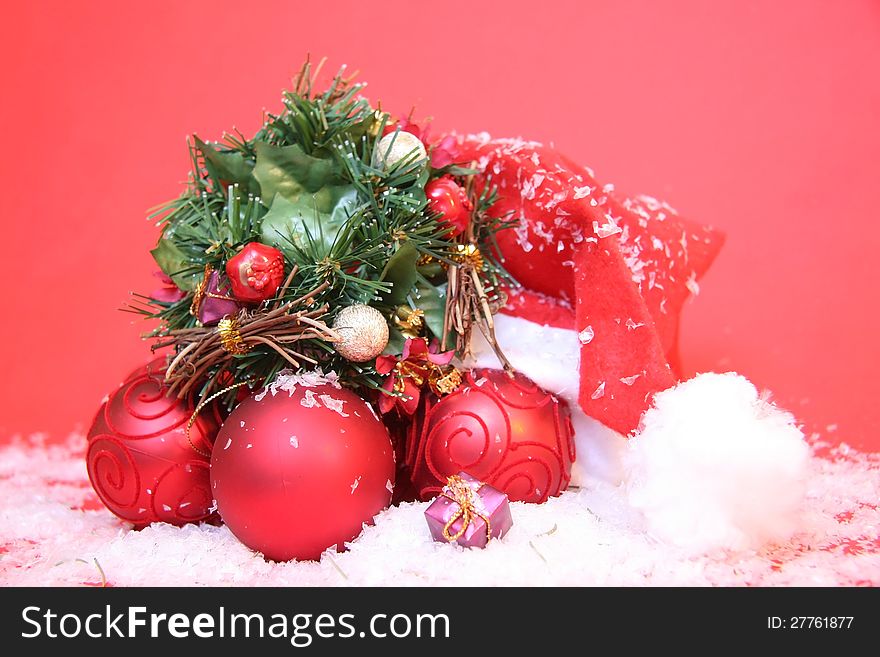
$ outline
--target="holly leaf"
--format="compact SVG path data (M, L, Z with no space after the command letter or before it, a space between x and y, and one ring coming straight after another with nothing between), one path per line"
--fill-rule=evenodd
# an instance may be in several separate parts
M203 155L205 167L212 178L225 187L231 184L238 184L243 192L256 195L259 191L258 183L254 178L254 165L246 159L242 153L235 151L219 151L212 145L194 136L194 141L197 149Z
M392 286L390 292L382 296L382 302L389 305L396 306L404 303L416 282L418 275L416 264L419 257L419 252L411 242L403 242L396 252L389 259L380 277L381 281L391 282Z
M293 201L279 194L274 197L270 209L262 219L260 230L263 242L277 247L290 244L305 250L311 241L319 243L323 255L328 254L339 232L358 203L356 188L351 185L339 185L325 188L314 194L303 193Z
M168 239L162 238L151 252L154 259L162 271L172 279L177 287L185 291L193 291L199 283L199 269L193 266L192 262L176 244Z
M308 155L296 144L284 147L278 147L260 141L254 146L256 154L256 164L252 173L260 186L262 198L273 199L278 195L295 202L305 193L316 194L325 188L343 185L345 181L341 176L336 162L329 158L319 158ZM329 212L330 198L318 198L320 212Z

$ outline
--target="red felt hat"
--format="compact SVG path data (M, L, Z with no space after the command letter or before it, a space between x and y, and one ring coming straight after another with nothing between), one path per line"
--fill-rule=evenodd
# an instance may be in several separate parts
M524 287L512 293L504 312L544 324L577 330L581 340L579 404L586 413L625 435L636 429L643 411L649 406L653 394L675 384L678 365L677 337L680 312L685 301L699 290L697 284L723 245L723 233L683 219L669 206L650 197L622 198L615 195L613 186L600 184L589 169L536 142L478 137L460 138L461 160L472 161L480 173L478 183L495 185L500 199L492 211L497 216L510 215L515 226L497 234L507 269Z

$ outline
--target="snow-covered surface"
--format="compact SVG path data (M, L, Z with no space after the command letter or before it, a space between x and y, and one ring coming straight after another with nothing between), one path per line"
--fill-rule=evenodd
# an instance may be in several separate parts
M136 532L101 507L88 484L83 455L84 437L73 435L65 445L43 446L38 440L22 441L0 448L0 583L7 585L101 585L100 567L110 585L572 585L835 585L880 584L880 510L880 456L854 453L844 447L826 451L828 458L811 457L807 462L806 505L797 533L786 541L770 543L757 550L719 551L699 555L664 542L647 532L644 517L629 504L625 487L599 483L588 489L567 492L543 505L511 504L515 524L505 538L480 551L432 542L423 515L425 503L408 504L382 512L346 553L325 555L321 562L271 564L239 543L224 526L192 525L181 528L160 524Z
M832 585L880 584L880 454L859 454L842 445L833 449L814 436L809 446L791 415L776 408L745 379L735 374L703 374L658 395L638 434L628 440L581 413L577 406L579 337L575 331L545 327L512 316L496 316L497 337L513 366L570 404L578 457L573 470L573 489L541 505L512 503L513 529L482 551L432 542L423 514L427 503L406 504L383 511L344 554L327 553L320 562L269 563L242 545L225 527L208 525L176 527L159 523L137 532L104 509L89 486L84 459L85 437L73 436L63 445L44 445L37 437L0 447L0 585L100 585L105 577L110 585ZM472 365L498 367L489 347L478 337ZM271 394L318 382L289 376Z

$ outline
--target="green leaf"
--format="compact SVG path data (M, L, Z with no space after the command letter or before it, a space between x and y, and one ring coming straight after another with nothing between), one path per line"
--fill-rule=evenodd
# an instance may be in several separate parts
M255 143L256 161L253 174L260 186L263 199L273 199L278 195L295 202L305 193L314 194L329 186L339 186L345 183L339 172L336 162L330 158L317 158L306 154L299 145L276 147L263 142ZM329 212L329 207L319 207L320 212ZM330 200L321 198L318 202L326 204Z
M416 291L411 297L415 307L421 309L424 313L424 318L426 326L438 339L442 339L446 300L446 284L439 286L432 285L419 276L416 285Z
M382 298L383 303L395 306L403 304L416 282L418 274L416 267L416 263L419 257L419 252L411 242L406 241L402 243L395 254L390 257L381 275L380 280L392 283L391 291Z
M225 186L232 184L238 184L243 192L256 195L259 189L253 176L254 168L253 164L246 160L242 153L234 151L223 152L219 151L211 145L194 136L195 146L204 157L206 168L212 177Z
M261 228L262 241L273 246L284 246L290 242L301 249L305 249L308 242L306 235L311 235L312 239L321 243L324 256L328 254L339 232L358 203L356 188L350 185L340 185L321 189L317 194L302 194L294 202L278 194L273 199L270 209L262 219Z
M199 281L198 276L198 269L194 267L191 259L185 255L181 249L168 239L162 238L151 252L157 264L164 273L170 277L179 288L185 291L193 291L197 286Z
M414 203L418 203L417 207L420 207L427 202L427 198L424 189L429 179L429 170L427 166L420 173L412 187L408 191L412 198Z
M449 164L451 165L434 170L434 175L443 174L447 174L458 177L465 177L479 174L479 170L472 168L462 166L458 164Z
M440 262L435 261L431 261L418 267L418 273L429 280L434 279L445 273L445 272Z
M402 354L406 338L396 326L389 326L389 339L387 344L382 353L389 355L398 355Z

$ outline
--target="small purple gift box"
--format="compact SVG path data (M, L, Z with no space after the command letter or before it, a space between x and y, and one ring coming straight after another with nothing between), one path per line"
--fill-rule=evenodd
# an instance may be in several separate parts
M513 525L507 495L463 472L458 475L449 476L445 487L424 512L433 540L441 542L455 542L464 547L485 547L491 538L501 538Z
M211 325L216 323L226 315L235 315L241 306L232 296L231 285L228 279L216 271L211 270L204 284L204 290L197 307L197 317L203 325Z

